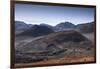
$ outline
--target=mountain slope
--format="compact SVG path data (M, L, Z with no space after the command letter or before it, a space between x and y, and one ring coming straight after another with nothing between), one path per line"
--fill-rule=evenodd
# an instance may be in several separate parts
M50 34L42 38L38 39L35 40L30 42L27 44L21 47L23 48L19 48L22 50L21 51L27 52L28 51L43 51L53 49L50 51L54 51L54 49L57 50L55 49L68 48L79 48L77 47L82 48L91 48L91 41L90 41L85 37L78 32L74 31L66 31L62 32L59 32ZM86 43L87 45L88 46L85 45ZM48 49L49 48L51 49Z
M76 25L76 30L77 28L80 32L85 33L92 33L94 30L94 22L89 22L91 23L80 24Z
M25 44L23 44L20 46L21 45L16 46L16 63L25 63L40 61L44 60L57 58L61 58L65 56L75 56L75 54L78 54L78 56L80 56L79 53L81 53L81 55L84 55L85 53L85 51L87 51L91 50L92 46L92 42L88 40L88 39L78 32L73 30L69 30L71 31L67 31L52 33L48 35L46 35L42 37L40 36L41 38L36 37L35 39L27 43L25 41Z

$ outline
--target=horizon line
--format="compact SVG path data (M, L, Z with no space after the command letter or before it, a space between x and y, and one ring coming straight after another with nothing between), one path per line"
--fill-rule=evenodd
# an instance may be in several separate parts
M30 24L35 25L45 24L53 26L55 26L59 24L67 22L71 23L75 25L83 24L90 23L94 22L94 19L93 21L89 21L84 23L74 24L73 22L67 21L60 22L55 25L53 25L46 23L39 23L41 24L33 23L35 24L31 23L28 23L22 20L15 20L13 21L18 21L22 22L26 24Z

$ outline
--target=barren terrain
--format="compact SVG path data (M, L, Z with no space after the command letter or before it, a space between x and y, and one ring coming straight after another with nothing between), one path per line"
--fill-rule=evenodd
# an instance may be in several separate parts
M95 53L94 48L89 49L75 48L74 45L72 49L72 47L70 48L71 47L67 48L63 48L65 49L61 48L57 50L59 51L56 50L55 52L51 53L51 56L50 53L47 53L48 55L47 54L46 56L46 52L40 52L42 51L35 53L34 51L27 51L29 52L25 53L24 52L24 57L25 55L26 54L26 56L32 57L31 56L35 57L35 54L37 54L40 59L40 57L44 59L37 61L34 62L33 60L30 60L30 62L18 63L15 64L15 67L30 66L46 65L59 64L75 63L86 62L94 62L95 60ZM21 47L22 49L22 47L27 45L25 44L32 42L33 43L35 43L31 41L34 41L39 40L45 37L46 36L42 36L35 38L32 37L28 38L30 37L25 38L23 37L19 39L20 38L16 38L16 43L15 44L16 50L20 50ZM94 34L92 33L88 34L83 34L88 40L92 41L93 44L94 42ZM19 59L20 62L20 60L26 61L31 58L26 58L28 59L24 60L24 58L23 59ZM16 47L19 46L18 48ZM53 35L52 33L51 35ZM92 47L94 47L93 45ZM35 50L34 48L33 50ZM50 37L51 39L51 36ZM65 44L66 46L66 43Z

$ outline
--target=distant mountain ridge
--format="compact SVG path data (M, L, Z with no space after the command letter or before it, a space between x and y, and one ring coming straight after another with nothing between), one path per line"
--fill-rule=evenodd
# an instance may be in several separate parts
M75 27L75 25L69 22L64 22L57 24L55 27L56 31L63 31L67 29L67 30L70 29L74 29Z
M28 29L33 25L31 24L26 24L25 22L21 21L15 21L15 34L19 34Z
M15 30L23 30L27 29L33 25L31 24L26 24L25 22L19 21L15 21Z
M17 34L29 36L33 36L31 35L36 36L37 35L38 36L42 35L46 35L53 32L57 32L69 30L77 30L83 33L89 33L93 32L94 26L93 27L94 23L94 22L87 23L75 25L73 23L69 22L62 22L58 24L55 26L53 26L43 23L39 25L33 25L35 24L31 25L33 24L27 24L21 21L15 21L15 32L17 32Z
M47 27L48 26L37 25L33 25L33 26L19 34L19 35L26 36L31 36L35 37L45 35L49 34L54 32L52 29Z

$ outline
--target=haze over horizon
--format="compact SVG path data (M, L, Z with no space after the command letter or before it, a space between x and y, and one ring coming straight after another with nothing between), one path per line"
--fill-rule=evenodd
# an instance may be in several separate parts
M54 6L38 5L22 4L16 4L15 7L15 20L20 21L22 21L28 24L39 24L43 23L48 24L54 26L59 23L64 22L70 22L76 25L78 24L90 22L94 21L94 8L90 8L76 7L68 7Z

